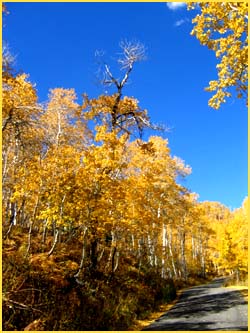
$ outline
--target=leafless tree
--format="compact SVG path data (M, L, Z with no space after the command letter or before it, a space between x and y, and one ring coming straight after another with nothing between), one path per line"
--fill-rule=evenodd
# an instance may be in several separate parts
M13 67L15 61L15 57L11 54L8 44L4 41L3 40L2 53L2 75L5 76L12 71L12 67Z
M136 113L132 110L129 110L125 113L121 114L119 111L119 105L121 101L124 87L127 84L132 71L136 63L142 61L146 59L146 50L145 45L138 41L130 41L124 40L119 43L121 51L117 60L121 71L123 73L122 78L116 78L111 70L110 66L106 63L101 63L102 67L102 71L103 77L101 80L102 84L107 87L113 86L116 90L114 104L112 108L111 116L112 120L112 130L117 128L130 134L131 134L127 127L135 126L139 132L140 137L141 136L144 128L148 127L149 128L157 130L163 130L162 126L155 125L151 123L149 118L145 110L142 110ZM105 53L101 52L97 52L96 55L101 56Z
M133 42L124 40L120 42L120 47L122 51L117 61L120 66L120 70L125 71L123 78L119 80L115 78L108 65L104 63L104 78L102 83L109 86L114 84L116 87L119 94L127 82L130 74L134 67L135 63L142 61L146 59L146 50L145 46L141 43L137 41Z

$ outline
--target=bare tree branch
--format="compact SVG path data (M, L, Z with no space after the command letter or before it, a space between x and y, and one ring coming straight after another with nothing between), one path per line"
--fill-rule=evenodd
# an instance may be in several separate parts
M104 56L104 52L96 51L94 55L98 58L97 60L98 64L103 66L103 79L101 79L102 84L109 86L114 84L120 94L122 89L127 82L130 74L132 70L135 63L146 59L146 50L145 46L141 43L137 41L129 41L125 40L121 41L119 45L122 51L119 53L119 57L117 61L120 66L120 70L125 71L124 75L122 79L115 78L114 74L111 72L110 68L106 63L101 61L100 58ZM97 71L100 73L100 70Z
M141 138L144 128L149 128L154 130L158 130L165 131L166 129L161 126L156 125L151 123L147 115L144 111L139 109L135 113L132 109L125 112L120 113L119 109L120 103L122 99L123 88L127 83L129 79L131 73L134 67L135 63L146 59L146 48L141 42L137 41L129 41L125 40L121 41L119 45L121 49L117 61L120 66L120 70L124 73L121 79L115 77L108 64L102 62L103 70L103 75L102 84L108 86L114 86L117 90L115 94L114 103L112 107L111 113L111 125L113 130L117 128L131 136L132 132L128 129L135 126L139 133L139 135ZM96 52L95 55L99 57L105 53Z
M122 50L122 52L121 56L118 60L118 62L121 66L121 69L129 69L134 66L132 65L136 62L138 62L146 59L146 49L144 45L138 41L129 41L125 40L120 42L120 46Z

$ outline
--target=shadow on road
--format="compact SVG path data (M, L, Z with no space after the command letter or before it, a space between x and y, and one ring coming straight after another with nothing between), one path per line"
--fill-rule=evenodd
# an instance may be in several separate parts
M212 327L210 326L215 324L213 322L199 323L188 323L184 321L182 322L178 322L178 324L165 324L164 322L164 329L162 325L156 326L158 325L154 325L154 327L149 327L145 329L142 330L145 331L247 331L247 327L237 326L230 327L226 326L227 327L220 327L222 326L211 328Z
M152 324L142 330L162 331L160 330L169 331L176 331L180 330L191 331L200 330L198 331L221 330L229 331L232 330L238 330L247 331L247 326L238 322L234 324L232 323L225 324L226 328L223 328L223 317L221 317L221 322L212 321L213 319L210 315L221 313L233 307L247 304L243 297L241 297L239 291L222 289L220 287L223 281L217 279L208 285L198 286L184 291L176 305ZM205 316L207 317L207 321L202 322ZM209 288L218 288L218 290L212 290Z

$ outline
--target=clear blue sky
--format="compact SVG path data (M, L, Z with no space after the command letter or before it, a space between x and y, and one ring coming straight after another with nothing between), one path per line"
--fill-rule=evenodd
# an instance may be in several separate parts
M232 97L218 112L210 108L207 104L210 94L204 91L210 80L216 79L216 59L212 51L199 44L195 37L190 36L192 25L191 20L197 13L193 11L187 12L185 7L172 10L164 3L6 3L10 13L4 20L3 39L7 41L11 51L16 57L16 68L30 74L30 80L35 83L40 101L46 101L49 88L63 87L75 89L79 97L85 92L91 97L96 97L104 92L104 88L96 83L95 73L97 69L94 56L96 50L105 50L105 59L114 65L113 59L119 51L119 42L123 39L137 39L147 46L147 60L136 65L129 84L123 94L137 98L140 102L140 106L147 109L153 122L162 123L172 129L163 136L168 138L172 154L180 157L192 167L192 173L185 182L185 186L200 195L200 200L218 201L232 208L239 207L247 193L247 110L244 103Z

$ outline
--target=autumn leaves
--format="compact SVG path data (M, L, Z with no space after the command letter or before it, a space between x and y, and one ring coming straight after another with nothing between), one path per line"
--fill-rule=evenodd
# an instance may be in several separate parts
M35 89L25 74L15 76L7 69L3 74L3 231L5 238L9 237L14 226L19 226L27 237L27 246L24 252L25 256L33 255L33 235L38 233L41 251L47 251L49 256L60 249L59 245L74 240L82 245L81 256L78 260L79 270L71 273L80 281L83 275L84 268L90 267L92 274L101 270L107 274L113 274L128 257L138 270L152 270L159 273L163 278L186 279L190 275L205 275L226 268L246 270L247 264L244 259L247 251L246 236L242 236L238 244L234 235L245 220L244 213L232 214L226 207L212 203L198 203L196 195L191 193L178 182L179 177L185 177L192 171L181 159L171 156L167 141L159 136L153 136L145 141L141 140L144 128L158 129L150 120L147 110L141 109L137 100L133 97L123 96L123 89L137 61L143 60L141 44L122 43L123 57L119 59L123 76L120 80L114 77L110 68L104 65L104 84L113 85L115 93L90 99L85 93L83 103L79 104L74 90L59 88L50 91L49 100L45 105L38 105Z
M200 43L214 51L216 56L220 60L217 66L218 72L218 78L209 82L209 86L205 89L213 94L209 101L209 105L215 109L219 109L222 103L225 103L225 98L232 96L232 86L236 89L238 99L247 96L248 74L248 40L247 36L248 26L248 2L242 2L233 3L227 2L201 2L199 5L202 12L193 19L194 27L191 34L196 36ZM189 8L194 7L194 3L190 3Z
M177 180L179 176L185 177L191 172L181 159L171 156L167 141L158 136L152 136L146 141L131 138L137 115L142 117L136 100L126 97L122 98L117 105L116 119L120 119L121 126L112 127L112 112L118 95L102 96L83 105L85 109L77 103L74 90L58 89L51 91L49 101L44 109L40 110L35 103L35 93L31 84L25 79L17 82L12 78L5 93L3 156L4 162L3 194L4 220L3 229L5 236L10 236L11 228L16 225L23 228L27 236L25 255L32 255L33 232L40 234L41 249L46 249L48 255L60 250L60 244L73 239L82 244L82 253L78 262L77 279L83 278L82 270L87 267L91 267L93 272L101 270L108 274L114 274L126 258L133 258L134 265L140 270L149 269L157 271L162 277L185 278L189 275L201 275L227 268L247 270L245 258L247 247L243 224L245 218L240 211L234 214L221 205L212 203L198 203L196 195L188 192ZM234 236L240 225L243 233L239 244ZM96 124L92 131L88 126L88 122L94 120ZM18 128L20 136L13 135ZM19 122L12 120L18 116ZM17 110L12 117L13 110ZM31 126L22 126L26 123Z

